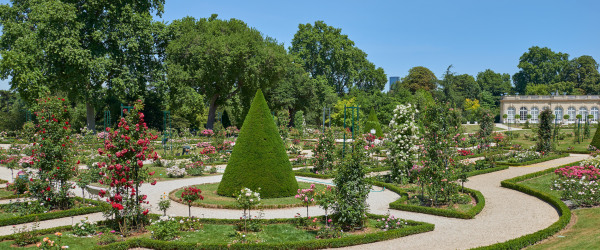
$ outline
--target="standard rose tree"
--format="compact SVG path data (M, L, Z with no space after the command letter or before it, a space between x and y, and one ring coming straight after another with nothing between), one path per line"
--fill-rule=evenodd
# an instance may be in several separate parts
M111 204L111 209L105 212L108 217L114 216L115 221L123 226L128 224L136 226L139 226L145 222L148 209L143 209L142 204L148 204L146 195L139 193L139 188L142 183L149 181L154 172L149 172L148 168L142 163L146 159L157 160L158 156L151 144L151 140L155 140L158 136L148 132L148 128L144 120L143 107L142 101L138 100L134 105L132 110L123 110L125 117L122 117L114 131L107 128L108 140L105 141L104 148L98 149L99 154L105 156L106 161L98 164L101 176L100 183L110 187L106 190L100 190L100 197L106 197L106 201ZM156 179L151 184L156 184Z

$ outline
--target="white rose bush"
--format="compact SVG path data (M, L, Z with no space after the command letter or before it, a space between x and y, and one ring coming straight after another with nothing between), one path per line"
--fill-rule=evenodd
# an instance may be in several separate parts
M420 137L418 127L415 121L415 114L419 113L414 105L408 104L406 105L398 105L394 111L393 117L389 124L390 130L390 134L391 146L387 154L387 157L390 164L393 178L402 181L408 180L408 177L413 166L413 162L417 157L417 153L419 149L418 142Z

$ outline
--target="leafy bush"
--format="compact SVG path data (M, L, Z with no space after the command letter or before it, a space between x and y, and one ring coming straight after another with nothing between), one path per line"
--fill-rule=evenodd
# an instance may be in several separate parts
M83 219L78 223L76 223L73 227L73 234L79 236L85 236L92 235L96 233L97 227L95 223L89 221L87 217Z
M247 187L253 190L261 189L261 196L264 198L269 198L293 196L298 188L298 185L292 170L291 164L285 150L284 144L279 134L261 90L258 90L249 110L225 171L217 191L219 195L232 196L243 187Z
M375 129L375 135L381 139L384 135L381 128L381 125L378 120L374 109L371 109L370 114L369 112L368 118L365 124L364 131L364 133L371 133L371 130Z
M408 222L404 220L399 218L394 218L396 217L392 215L388 215L387 218L377 219L376 227L381 229L384 230L396 229L405 227L408 223Z
M179 223L172 218L170 218L167 216L163 216L157 221L155 221L150 225L146 228L151 232L153 239L160 240L166 240L166 241L175 239L179 233Z
M186 174L186 169L184 168L180 168L180 167L176 165L166 169L166 173L169 177L174 178L181 178L185 176Z

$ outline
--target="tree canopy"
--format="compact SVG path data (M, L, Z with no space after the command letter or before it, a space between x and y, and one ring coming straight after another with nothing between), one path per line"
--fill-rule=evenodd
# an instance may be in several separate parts
M329 26L322 21L316 21L313 25L309 23L299 25L299 29L292 40L292 45L289 49L290 53L297 56L303 60L304 64L304 69L314 78L322 75L339 96L355 87L364 91L370 92L383 90L387 82L387 78L382 68L376 68L374 64L367 60L367 54L355 46L354 42L348 38L348 36L341 33L341 29Z
M206 96L209 106L207 128L213 128L217 107L237 94L245 108L249 106L250 102L256 90L270 87L284 76L286 63L288 59L285 49L272 38L262 36L260 32L247 26L244 22L236 19L224 20L217 19L217 15L213 14L210 18L204 18L197 20L191 16L178 20L169 25L167 33L166 62L169 89L188 87Z
M423 89L427 91L431 91L436 90L437 78L433 72L427 68L422 66L417 66L410 69L408 75L401 80L401 84L395 84L396 88L404 88L408 89L413 93L420 89ZM399 91L398 89L393 91Z

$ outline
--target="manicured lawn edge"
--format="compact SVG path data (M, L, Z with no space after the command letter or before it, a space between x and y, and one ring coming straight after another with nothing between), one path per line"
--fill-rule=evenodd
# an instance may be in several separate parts
M137 247L141 247L155 249L221 249L225 248L232 249L317 249L341 247L365 244L380 241L388 240L414 234L426 232L434 230L434 225L429 223L412 221L408 220L410 227L385 231L362 235L349 235L342 238L326 239L280 243L232 244L212 244L190 243L184 243L173 241L161 241L149 239L133 239L104 246L98 246L97 249L127 249ZM369 215L370 218L383 218L386 216L376 215ZM288 222L294 219L280 219L278 220ZM236 222L239 220L231 220Z
M499 171L504 170L509 168L509 166L497 166L497 167L485 169L479 170L475 170L467 173L467 177L470 177L483 174Z
M580 162L574 162L557 167L548 169L502 181L501 186L534 196L550 204L556 208L560 216L558 221L546 228L533 233L503 242L487 246L475 248L473 249L520 249L534 244L555 234L564 228L569 222L571 218L571 211L560 199L544 192L521 185L519 182L551 173L556 169L561 167L575 165Z
M561 154L553 156L542 158L524 162L515 163L499 162L501 161L496 162L497 165L516 166L522 166L534 164L552 160L569 156L569 153L561 153Z
M595 151L583 150L562 150L559 152L564 153L581 154L589 154Z
M53 212L37 214L31 214L23 216L8 218L0 220L0 226L14 225L32 222L37 221L41 221L74 216L88 214L92 213L101 212L108 207L108 204L104 202L86 199L85 201L94 205L96 205L92 207L74 208L68 210ZM83 200L78 197L74 199ZM9 204L4 204L1 206L5 206Z
M401 197L397 200L389 204L389 208L394 209L413 212L429 214L442 216L447 217L465 219L471 219L475 217L482 210L485 205L485 199L481 192L472 189L464 188L464 192L469 194L476 200L476 205L467 212L462 212L444 209L435 208L412 205L403 204L408 198L408 194L402 189L392 184L376 181L372 181L373 185L384 187L395 193L399 194Z

